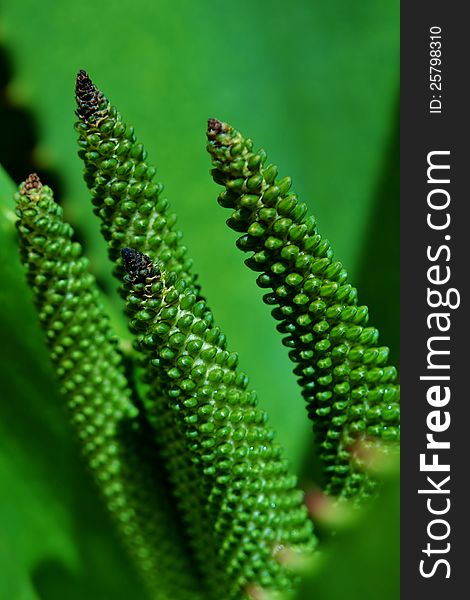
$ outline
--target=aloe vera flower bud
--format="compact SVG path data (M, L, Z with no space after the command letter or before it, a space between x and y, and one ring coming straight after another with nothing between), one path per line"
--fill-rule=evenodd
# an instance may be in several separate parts
M33 174L29 176L16 196L21 258L27 269L27 274L62 394L67 404L82 453L118 529L153 598L160 600L202 598L168 487L168 483L151 427L142 412L134 403L115 335L105 314L94 278L88 271L88 263L79 244L73 241L73 228L63 220L62 209L53 199L52 191Z
M373 481L363 472L357 448L383 442L396 442L399 438L399 391L396 368L388 364L388 348L378 345L378 330L367 325L369 316L367 307L357 305L357 291L348 281L348 275L341 262L334 259L330 243L319 234L315 217L308 214L307 206L291 191L290 177L278 178L278 167L267 163L265 150L254 151L253 142L229 125L215 119L208 119L208 148L212 160L214 181L226 188L217 198L220 205L233 211L226 224L241 234L237 241L238 249L252 254L245 262L249 268L260 273L257 284L267 290L263 301L273 307L272 315L278 322L277 329L284 335L283 344L288 347L314 429L316 443L323 465L327 493L349 497L367 496L374 487Z
M212 314L203 300L199 300L187 283L173 272L167 273L146 255L132 248L124 248L122 254L126 269L127 305L131 328L137 336L137 345L149 363L158 365L158 382L173 417L173 427L183 435L191 463L195 468L203 498L208 527L217 545L217 566L226 577L225 588L219 588L219 597L238 598L247 586L257 584L267 590L284 590L292 586L292 575L274 558L275 550L280 545L309 553L316 545L301 491L296 488L296 477L290 474L281 449L273 440L274 433L266 424L267 414L257 406L256 394L249 389L246 375L237 369L238 356L226 350L226 337L214 323Z

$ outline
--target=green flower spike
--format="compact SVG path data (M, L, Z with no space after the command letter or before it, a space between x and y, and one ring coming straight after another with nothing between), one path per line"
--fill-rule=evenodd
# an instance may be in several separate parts
M399 388L395 383L397 376L395 367L387 365L389 348L377 346L378 330L367 326L368 310L366 306L357 306L357 290L347 282L347 273L340 262L334 260L329 242L318 234L315 218L307 215L307 207L290 191L291 181L289 177L277 179L277 166L264 166L267 154L262 150L254 152L252 142L230 126L215 119L208 121L208 150L212 158L214 180L227 188L218 198L219 205L234 210L227 223L232 229L243 234L237 241L238 248L253 255L244 262L253 270L261 273L257 280L258 286L270 290L263 298L268 305L276 306L271 314L279 321L277 329L286 336L282 342L290 349L289 356L296 365L294 372L299 378L309 415L313 422L316 441L324 467L327 493L350 497L368 495L374 483L363 473L355 447L383 441L396 441L399 436Z
M36 175L31 175L21 187L16 199L22 262L27 266L27 277L34 294L36 304L55 368L83 453L106 503L153 598L157 600L197 600L199 586L185 544L176 528L177 519L151 429L132 401L116 339L104 314L94 278L87 270L87 260L82 257L80 244L72 241L73 230L62 218L62 209L54 202L51 190L42 184Z
M91 192L96 215L101 219L101 229L108 246L109 257L116 265L114 273L122 284L123 271L120 250L125 245L137 245L156 258L165 269L180 274L197 293L199 288L195 283L195 277L190 275L191 262L186 256L186 249L181 243L181 233L173 230L177 216L168 213L168 200L160 198L163 185L152 182L157 169L147 165L145 148L137 142L132 128L123 123L117 111L96 87L85 71L79 71L76 82L77 117L76 128L79 134L79 155L85 163L85 180ZM222 573L214 567L216 548L204 528L205 519L204 500L187 450L184 436L172 427L171 416L158 379L158 369L154 368L151 379L151 385L143 400L148 419L154 430L182 517L200 567L206 578L215 586ZM142 371L141 376L147 384L150 378Z
M85 71L78 72L76 83L77 117L76 129L79 134L79 155L85 163L85 180L91 192L95 213L101 218L101 230L107 242L110 259L118 264L115 273L120 281L123 275L120 249L125 246L137 246L147 253L158 254L159 263L168 271L173 270L193 285L196 277L189 275L192 261L186 257L186 247L181 244L181 233L174 230L176 216L168 211L168 201L160 196L164 185L153 181L157 170L146 162L147 154L142 144L137 143L133 128L124 123L116 109L95 86Z
M146 357L149 368L157 367L157 382L163 388L173 423L172 427L184 436L205 502L206 522L218 547L216 568L220 569L225 578L218 584L215 597L227 599L242 598L253 585L271 591L288 589L291 585L291 575L275 557L276 549L281 547L310 552L316 544L300 490L295 489L296 477L289 474L279 446L273 442L273 432L266 425L266 414L256 406L256 394L247 390L247 377L236 370L238 355L227 352L225 337L213 323L213 318L204 301L198 299L192 288L174 272L163 271L144 254L127 247L122 253L128 275L124 279L128 291L127 304L131 328L137 337L137 345Z

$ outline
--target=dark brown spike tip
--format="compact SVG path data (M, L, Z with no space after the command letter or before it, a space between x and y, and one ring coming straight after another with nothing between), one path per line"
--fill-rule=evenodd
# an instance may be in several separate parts
M29 175L21 189L21 194L27 196L34 192L40 192L43 187L38 175L35 172Z
M215 139L219 133L224 132L228 130L228 125L214 118L208 118L208 124L207 135L209 139Z
M158 269L153 264L150 258L146 255L132 248L126 248L121 249L121 254L124 264L125 269L127 272L129 277L132 282L143 282L148 278L158 274Z
M103 116L102 112L107 106L107 101L103 94L95 85L85 70L81 69L78 73L76 79L75 93L78 107L76 111L77 116L84 120L94 120L98 115Z

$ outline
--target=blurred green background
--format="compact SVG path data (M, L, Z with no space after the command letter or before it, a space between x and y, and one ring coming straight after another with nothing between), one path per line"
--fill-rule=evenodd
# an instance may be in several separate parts
M82 167L76 153L74 122L74 79L78 68L85 68L127 121L133 124L164 184L214 314L257 392L295 469L306 478L311 474L312 448L310 428L287 356L257 287L234 244L236 235L223 224L228 215L215 201L219 190L209 176L210 162L205 149L206 118L213 116L229 122L267 150L269 160L279 165L281 175L292 175L295 190L317 216L321 233L329 239L358 289L360 302L370 305L371 323L380 329L382 343L391 346L393 361L398 362L399 235L398 192L399 0L351 2L344 0L283 2L279 0L230 2L178 0L64 1L3 0L0 6L0 161L6 170L0 174L0 392L0 486L7 491L0 494L0 572L0 599L58 598L141 598L142 591L123 555L76 454L62 403L58 397L18 257L15 238L11 179L20 182L34 169L54 189L86 250L103 291L108 295L116 326L125 331L104 248L82 178Z

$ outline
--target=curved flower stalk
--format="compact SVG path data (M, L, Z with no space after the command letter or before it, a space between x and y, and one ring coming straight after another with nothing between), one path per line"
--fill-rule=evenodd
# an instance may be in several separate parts
M247 390L247 377L237 370L237 355L227 351L225 336L213 323L213 318L205 302L198 299L191 286L174 272L162 271L147 255L126 247L122 253L128 275L124 278L128 292L127 305L131 328L137 337L137 345L146 358L149 369L155 368L158 382L167 400L173 423L172 427L183 435L205 499L206 522L218 546L218 563L226 579L217 594L221 598L240 598L250 586L256 585L268 590L281 590L291 587L291 576L275 557L276 548L285 546L293 550L311 551L316 543L300 490L295 489L296 477L289 475L280 447L273 442L273 432L266 425L266 414L257 407L256 394Z
M93 277L87 270L87 260L83 258L80 245L72 241L73 229L62 219L62 209L54 202L50 188L42 185L36 175L31 175L21 187L16 197L21 255L50 350L62 393L66 399L82 451L107 506L123 537L125 542L153 597L158 600L189 599L196 600L200 598L198 581L194 574L188 551L178 529L176 516L166 479L153 438L153 431L132 400L131 393L115 338L100 302L98 290Z
M85 71L78 72L76 83L77 117L76 129L79 134L79 155L84 162L85 168L84 178L91 192L95 213L101 218L101 230L108 244L109 257L117 265L115 273L120 281L123 275L120 251L122 247L135 245L147 253L158 254L159 263L168 271L175 271L193 285L196 277L189 275L192 261L186 257L186 248L181 242L181 233L175 230L176 215L168 212L168 201L160 196L164 185L153 181L157 170L146 161L147 154L142 144L137 142L133 128L123 122L120 115L93 83Z
M377 346L378 330L367 326L368 308L357 304L357 290L348 283L348 275L340 262L334 260L329 242L318 233L315 218L307 215L307 209L290 190L291 178L277 179L277 166L265 166L266 154L263 150L254 153L252 142L230 126L215 119L208 121L208 150L212 158L214 180L227 188L218 198L219 205L234 210L227 223L232 229L243 234L237 241L238 248L253 255L244 262L253 270L261 272L257 280L259 286L270 291L263 298L268 305L276 306L271 314L280 322L276 328L285 335L283 342L290 349L289 356L296 365L294 372L299 378L324 467L327 493L349 497L367 495L374 484L362 471L356 454L352 450L360 440L365 446L373 440L396 441L399 435L399 389L396 383L397 373L395 367L387 365L388 348Z

